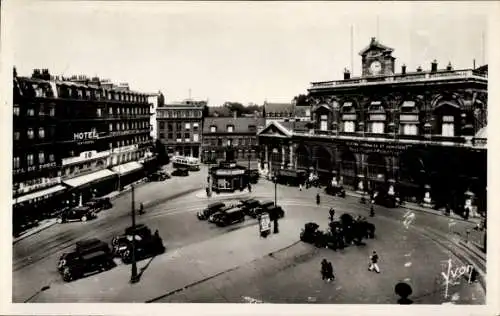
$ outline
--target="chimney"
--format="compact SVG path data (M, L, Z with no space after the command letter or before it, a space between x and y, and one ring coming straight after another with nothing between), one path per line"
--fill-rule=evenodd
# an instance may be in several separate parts
M437 69L438 65L436 60L434 59L432 63L431 64L431 72L437 72Z
M346 67L344 70L344 80L350 79L350 72Z
M419 65L416 71L418 72L422 72L422 67L420 66Z
M401 68L401 74L405 75L406 73L406 66L404 63Z
M473 61L473 69L476 69L476 62L474 58Z
M453 66L452 68L451 62L449 62L446 68L446 70L450 71L453 70Z

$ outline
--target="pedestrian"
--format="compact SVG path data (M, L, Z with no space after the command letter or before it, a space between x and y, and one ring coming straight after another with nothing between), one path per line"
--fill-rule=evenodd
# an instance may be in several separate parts
M279 229L278 220L276 217L273 222L274 226L273 229L274 227L273 231L275 235L276 234L279 233Z
M140 203L139 214L144 214L144 207L142 202Z
M335 210L332 208L330 208L329 212L330 222L332 222L334 220Z
M327 277L328 281L333 281L335 278L333 271L333 267L331 261L327 261Z
M316 201L317 205L320 205L320 198L319 191L316 196Z
M249 181L248 185L248 189L250 193L252 191L252 187Z
M372 255L370 257L370 261L368 270L371 271L375 270L378 273L380 273L380 270L377 263L379 258L377 253L375 252L377 251L373 251Z
M299 183L299 191L302 191L302 185L303 184Z
M324 258L321 262L321 269L320 271L322 276L322 280L324 280L328 279L328 261L325 259Z
M374 208L372 204L370 207L370 217L374 217L375 215Z

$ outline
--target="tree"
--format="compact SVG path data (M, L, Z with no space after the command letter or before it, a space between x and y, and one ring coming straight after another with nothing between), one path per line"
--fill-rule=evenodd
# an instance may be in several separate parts
M297 106L305 106L309 105L307 98L307 95L302 94L298 94L300 95L294 97L293 100Z
M169 163L169 157L166 151L165 147L160 140L157 139L155 143L155 151L157 155L157 160L159 165L164 165Z

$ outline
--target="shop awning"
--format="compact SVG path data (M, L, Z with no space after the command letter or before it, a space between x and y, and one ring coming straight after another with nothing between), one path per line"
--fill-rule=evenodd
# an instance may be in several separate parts
M113 167L112 168L113 171L122 176L135 171L143 168L143 167L139 162L134 161L127 163L123 164Z
M56 185L56 186L24 195L17 198L12 201L16 204L24 202L49 195L59 192L60 192L66 189L66 187L62 185Z
M107 169L104 169L99 171L74 178L63 181L66 184L72 187L78 187L95 181L98 180L104 179L115 175L115 173Z

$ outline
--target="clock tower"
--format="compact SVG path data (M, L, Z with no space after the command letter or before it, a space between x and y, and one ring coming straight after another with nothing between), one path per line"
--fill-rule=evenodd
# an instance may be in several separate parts
M394 74L395 64L395 59L392 55L393 49L383 45L378 42L376 38L372 37L370 44L359 53L362 57L362 76L365 77L381 76L390 75Z

